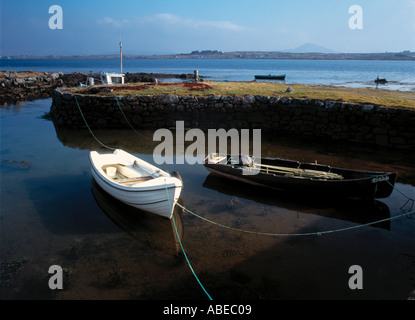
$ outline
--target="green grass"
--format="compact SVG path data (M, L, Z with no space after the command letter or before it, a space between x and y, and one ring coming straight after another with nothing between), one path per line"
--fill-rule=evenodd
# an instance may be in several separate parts
M415 92L407 92L395 91L371 88L352 88L328 86L305 85L295 84L288 84L276 82L223 82L206 81L194 84L186 82L177 82L153 84L144 83L126 84L122 86L109 86L114 89L113 93L98 93L101 95L110 95L115 94L118 96L133 95L167 95L190 96L201 96L214 95L235 96L254 95L277 96L310 99L340 101L354 103L361 103L392 107L415 108ZM82 94L91 94L86 88L74 88L70 91ZM288 87L294 88L294 92L291 93L285 92ZM98 88L103 86L94 86Z

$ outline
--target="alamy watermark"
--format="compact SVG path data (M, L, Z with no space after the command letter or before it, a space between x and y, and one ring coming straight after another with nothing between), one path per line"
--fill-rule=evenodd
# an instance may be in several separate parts
M207 138L205 132L197 128L190 129L185 132L184 121L177 121L175 131L175 141L171 130L163 128L155 131L153 137L153 141L162 141L154 150L153 157L154 162L160 165L165 163L168 164L174 164L174 155L176 159L176 164L203 164L206 154L216 153L221 154L228 154L233 156L242 155L250 155L255 157L255 163L260 165L261 151L261 129L252 129L252 138L249 129L244 129L238 130L234 128L227 131L224 129L207 129ZM259 173L254 170L246 170L245 175ZM185 142L193 142L188 146L185 151ZM230 153L228 149L228 143L230 139ZM249 149L252 141L252 151ZM206 150L206 141L207 143L207 153Z
M352 15L349 19L348 24L349 28L353 30L359 29L363 29L363 10L361 6L357 5L351 5L349 9L349 14L353 14Z
M61 289L60 290L64 289L63 288L63 269L58 265L52 265L51 267L50 265L48 272L50 274L54 274L49 278L48 285L51 290Z
M351 290L355 290L357 289L362 290L363 288L363 270L361 266L357 265L354 265L349 268L349 274L353 274L350 278L348 283L349 287Z
M353 30L359 29L363 29L363 10L361 6L357 5L353 5L349 7L348 13L353 15L349 19L348 24L349 28ZM49 18L48 25L51 30L59 29L63 29L63 10L61 6L57 5L53 5L49 7L49 14L54 14Z
M63 270L61 266L57 265L53 265L48 268L48 273L53 275L49 278L48 285L51 290L57 290L55 289L63 290ZM363 270L361 266L357 265L353 265L349 268L348 273L352 275L349 279L348 285L351 290L357 290L355 289L362 290L363 288Z
M58 29L63 29L63 10L61 6L57 5L53 5L49 7L49 14L53 14L49 19L48 24L49 28L53 30Z

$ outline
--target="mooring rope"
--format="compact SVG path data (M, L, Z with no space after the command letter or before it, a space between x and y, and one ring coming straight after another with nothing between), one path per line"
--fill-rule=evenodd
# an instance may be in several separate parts
M118 99L116 95L114 95L115 98L117 102L119 108L124 118L127 122L133 131L137 134L141 136L142 136L142 134L135 130L135 129L131 124L129 120L128 120L121 107L119 103Z
M185 251L179 234L177 228L174 217L173 213L172 215L172 219L176 234L179 241L180 246L190 269L198 283L205 293L210 300L213 300L200 281L195 272L189 260ZM174 209L171 205L170 199L168 191L166 182L165 181L165 185L167 197L169 203L169 207L172 208L173 211ZM179 205L178 203L175 204Z
M412 207L413 209L415 203L415 199L409 197L403 193L398 189L391 183L387 180L386 181L387 183L392 186L393 189L395 190L407 199L407 201L405 203L400 209L403 210L404 207L410 202L412 203L411 208L408 210L412 210Z
M239 232L258 235L269 236L279 236L283 237L294 236L320 236L324 234L328 234L347 231L360 228L366 227L384 222L396 220L404 217L408 217L414 215L415 211L406 212L397 216L383 219L376 221L354 226L330 230L316 232L298 233L279 233L259 232L235 228L211 220L201 216L190 210L178 203L175 204L181 208L181 209L207 222L218 226L224 228ZM195 278L209 299L213 300L200 281L195 272L189 260L185 251L175 222L174 215L171 216L176 234L181 248L189 267ZM83 114L75 95L74 97L84 122L91 134L96 140L100 144L105 147L112 150L117 150L102 143L94 134L90 128ZM406 203L401 208L405 207L408 202L412 201L411 211L415 203L415 199L408 197L387 180L386 180L393 188L407 199ZM122 114L129 125L137 134L141 136L141 134L135 130L125 115L120 105L116 96L115 97L119 108ZM165 183L166 191L170 208L171 206L170 199L167 188L167 184ZM377 182L376 187L375 194L377 190Z
M333 233L346 231L365 227L381 223L383 222L396 220L405 217L411 217L415 212L415 211L411 211L413 208L415 203L415 199L409 197L399 190L395 185L391 183L387 180L384 181L391 185L393 189L397 191L407 199L406 203L400 208L402 210L406 206L408 202L413 202L409 212L404 213L397 216L383 219L376 221L354 226L343 228L331 230L315 232L301 233L293 233L289 234L285 233L278 233L262 232L246 230L236 228L225 225L211 220L201 216L192 211L177 203L178 206L189 213L200 219L223 228L229 229L235 231L252 234L258 235L269 236L280 236L284 237L293 236L320 236L320 235ZM376 184L376 191L377 189L377 182ZM379 176L373 176L377 178Z
M325 234L340 232L356 229L373 225L388 221L396 220L410 215L415 214L415 211L407 212L397 216L389 218L382 219L377 221L371 222L364 224L343 228L324 231L303 233L276 233L260 232L241 229L236 228L225 225L211 220L201 216L192 211L177 203L178 206L189 213L207 222L218 226L224 228L240 232L251 234L267 236L279 236L284 237L293 236L319 236Z
M74 96L75 100L81 115L83 119L86 126L90 132L93 137L94 137L97 142L106 148L110 149L111 150L115 150L117 149L108 146L102 143L94 134L90 128L83 114L79 104L77 100L76 96Z
M213 300L200 281L195 272L189 260L185 251L179 235L174 217L174 215L172 215L172 219L176 234L180 244L182 251L191 271L199 284L207 296L210 300ZM79 104L75 95L74 97L77 105L85 124L89 130L91 134L96 140L99 143L103 146L107 148L113 150L117 150L108 146L107 146L100 141L94 134L90 128L83 114ZM167 187L167 184L165 183L167 198L169 202L169 207L173 209L171 205L170 199ZM120 108L121 112L122 112L121 106Z

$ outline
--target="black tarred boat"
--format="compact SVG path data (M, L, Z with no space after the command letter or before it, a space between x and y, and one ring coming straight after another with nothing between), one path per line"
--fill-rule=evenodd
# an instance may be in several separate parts
M389 82L387 80L383 78L379 78L379 76L377 76L377 78L373 81L377 84L385 84Z
M258 159L248 156L234 156L212 153L205 158L204 165L210 172L236 180L254 185L271 188L300 195L345 198L359 198L363 199L386 198L392 193L397 176L397 172L378 172L353 170L341 168L337 168L322 164L301 162L276 158L264 158Z
M270 75L254 75L255 79L260 80L285 80L286 76L286 74L277 75L273 75L269 74Z

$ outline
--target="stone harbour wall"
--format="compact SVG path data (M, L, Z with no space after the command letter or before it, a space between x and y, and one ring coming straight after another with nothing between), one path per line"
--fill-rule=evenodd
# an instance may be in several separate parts
M85 127L85 122L78 107L77 102L90 128L130 128L128 122L135 128L170 128L176 126L176 121L183 121L186 128L215 129L223 128L227 130L231 128L244 129L261 129L264 134L288 134L292 136L316 139L333 142L337 141L395 148L415 151L415 110L400 108L390 108L364 104L289 98L276 96L255 96L249 95L241 97L231 96L176 96L172 95L144 96L127 96L123 97L88 95L73 95L63 90L55 90L50 115L56 126L71 127Z
M80 84L86 84L89 76L100 82L100 74L75 72L66 74L59 72L50 73L48 72L26 71L17 72L15 71L0 71L0 104L6 105L19 103L20 101L24 101L50 97L55 89L66 87L74 87ZM190 79L195 75L191 74L167 74L145 73L127 73L125 75L125 83L136 82L147 82L154 83L158 78L167 79Z

